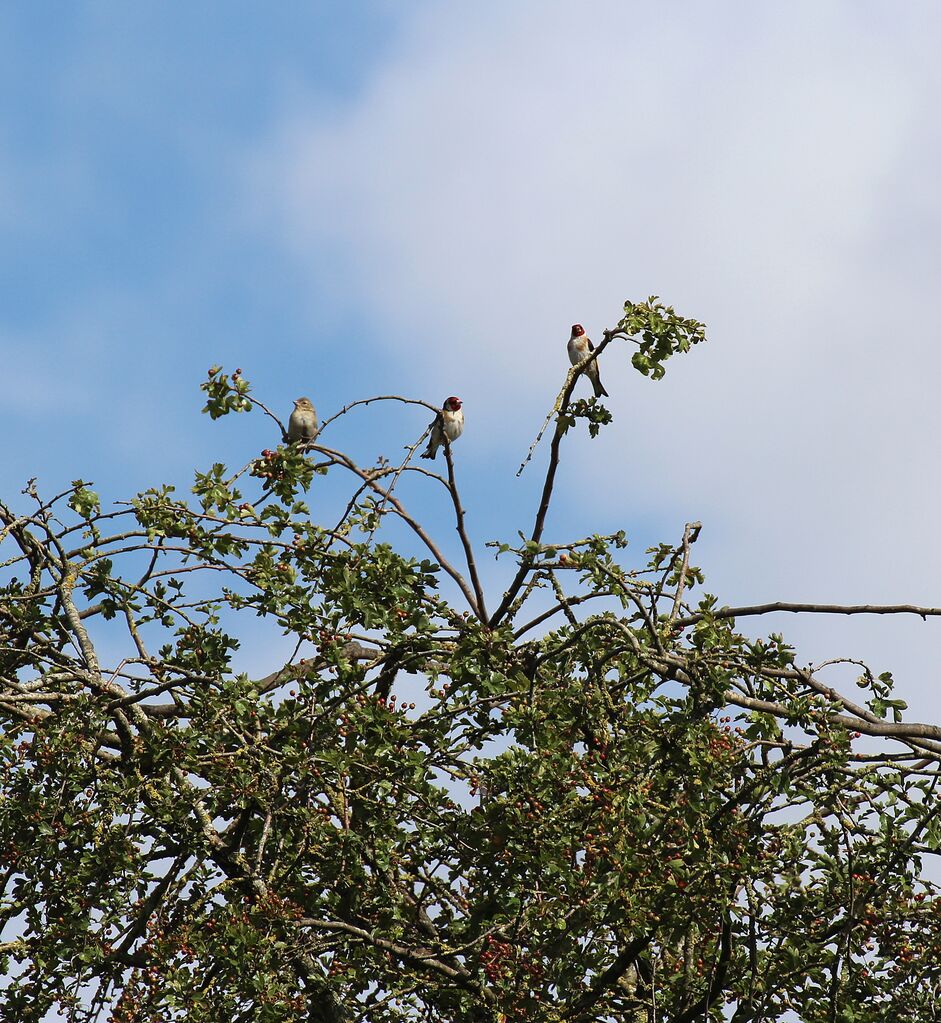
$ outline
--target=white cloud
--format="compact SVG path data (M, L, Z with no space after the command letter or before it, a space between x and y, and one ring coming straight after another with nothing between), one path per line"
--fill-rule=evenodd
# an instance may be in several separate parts
M371 88L351 106L313 116L294 106L254 165L256 186L263 182L271 227L310 272L386 327L379 341L400 354L417 390L443 391L457 379L470 417L493 425L466 443L494 452L509 444L523 451L565 368L564 343L570 322L581 319L595 335L617 318L621 301L655 292L710 326L711 344L672 365L664 383L650 384L628 369L626 356L612 351L604 364L617 426L589 447L568 482L625 517L704 517L706 566L724 598L916 599L936 602L939 561L932 540L939 501L934 383L941 361L934 310L937 268L928 264L941 224L937 187L941 154L928 129L941 96L941 79L929 44L941 23L936 7L914 4L885 13L877 6L848 3L635 5L613 2L589 4L443 5L421 12L395 60L377 70Z

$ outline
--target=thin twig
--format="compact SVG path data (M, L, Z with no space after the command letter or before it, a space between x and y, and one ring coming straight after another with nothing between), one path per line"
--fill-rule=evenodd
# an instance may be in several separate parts
M250 395L245 395L252 404L256 405L278 425L282 438L286 436L287 431L284 425L278 416L267 407L264 403Z
M399 500L387 490L376 483L369 470L362 469L353 462L351 458L341 452L318 445L312 445L313 449L326 456L334 459L337 463L357 475L374 491L387 500L395 512L413 531L422 541L437 562L458 586L476 617L481 617L476 597L464 578L443 555L438 547L420 523L408 513Z
M465 514L457 488L450 442L447 436L442 432L444 440L444 450L448 471L448 489L454 507L457 531L465 553L465 559L478 604L479 616L483 621L487 621L487 614L483 590L479 577L472 546L466 532L465 523Z
M559 463L561 441L568 428L565 417L574 387L580 373L592 360L598 357L611 340L609 333L605 332L604 339L587 357L568 371L565 383L552 410L556 417L556 425L550 447L550 456L540 501L530 539L534 543L539 543L543 532ZM532 565L533 555L523 555L519 569L490 621L491 628L497 625L512 603Z
M398 395L378 395L366 399L362 399L351 402L321 424L318 431L318 438L322 435L327 426L353 409L359 406L365 406L378 401L396 401L404 404L424 407L436 415L439 411L438 407L422 400L406 398Z
M516 476L520 477L527 466L553 418L567 407L573 383L591 362L595 360L614 335L606 331L603 340L597 349L593 349L585 359L570 367L562 388L557 396L555 403L547 415L536 437L529 448L527 454L516 472Z

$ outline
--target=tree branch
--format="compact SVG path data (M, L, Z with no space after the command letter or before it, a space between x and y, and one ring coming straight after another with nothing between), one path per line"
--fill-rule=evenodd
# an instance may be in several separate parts
M487 614L484 595L478 573L473 549L467 534L464 521L465 516L456 483L450 440L444 435L444 451L448 469L448 489L454 507L456 523L456 528L464 550L466 563L473 587L477 602L479 616L483 621L487 621Z
M682 559L673 606L669 618L670 624L674 623L680 609L685 588L689 562L690 547L698 538L702 527L699 521L686 524L681 547Z
M649 934L636 938L628 944L605 971L598 975L590 987L564 1015L563 1019L592 1020L597 1017L587 1015L590 1009L611 989L653 939L654 931Z
M312 449L330 457L356 475L390 504L397 514L418 536L441 567L457 584L475 615L483 620L475 595L460 572L453 567L418 521L409 514L399 500L389 491L377 484L369 472L358 467L349 457L338 451L317 445L309 445Z
M541 496L529 542L539 543L542 537L560 458L561 441L569 426L565 421L565 414L568 409L575 383L586 366L600 355L612 339L607 331L604 338L588 357L568 371L565 383L555 403L556 425L550 447L550 456ZM533 556L524 554L519 568L497 609L490 620L491 627L495 627L503 617L518 593L532 565Z
M911 614L920 616L925 620L929 617L941 617L941 608L920 606L907 604L887 605L868 604L864 605L848 605L784 602L779 601L762 604L734 607L723 607L715 611L707 612L699 612L676 620L675 625L684 628L696 624L705 618L724 619L763 615L776 612L846 615L869 614L879 615L886 614Z

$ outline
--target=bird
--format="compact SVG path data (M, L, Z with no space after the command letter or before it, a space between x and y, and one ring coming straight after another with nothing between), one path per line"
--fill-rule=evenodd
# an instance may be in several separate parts
M584 360L594 349L592 342L587 336L582 324L574 324L571 329L571 336L568 342L568 353L571 363L575 365ZM585 372L592 384L595 398L608 395L600 380L600 372L597 358L585 368Z
M290 415L286 439L290 443L302 443L311 442L316 438L319 427L319 420L315 409L309 398L303 397L294 400L294 408Z
M464 416L462 410L462 401L459 397L450 396L444 402L441 410L431 426L431 433L426 450L422 453L421 458L434 459L440 446L444 443L445 439L451 444L462 434L464 426Z

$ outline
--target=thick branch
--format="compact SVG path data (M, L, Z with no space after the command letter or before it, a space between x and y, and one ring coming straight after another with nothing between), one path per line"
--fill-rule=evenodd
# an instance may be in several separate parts
M419 948L412 948L390 940L380 937L375 933L344 921L303 918L298 921L300 926L333 932L344 933L357 938L364 943L383 950L406 962L419 966L428 968L445 976L490 1002L494 999L492 993L478 984L467 970L458 966L451 966L437 958L430 950Z
M907 604L887 605L848 605L780 602L734 607L724 607L707 613L701 612L677 619L676 626L684 628L698 623L708 616L715 619L724 619L763 615L775 612L832 614L838 615L879 614L914 614L926 619L930 617L941 617L941 608L920 606Z
M690 1023L705 1018L709 1008L723 995L728 968L731 958L732 945L731 938L731 924L727 919L722 926L720 941L719 957L709 981L707 992L682 1014L677 1017L675 1023Z
M605 971L598 976L591 986L565 1015L564 1019L593 1019L597 1017L587 1015L592 1008L617 982L634 962L642 951L648 947L653 937L652 933L639 937L630 942Z
M874 736L904 740L919 740L919 746L936 754L941 754L941 727L914 722L873 722L861 718L835 713L828 713L825 719L831 723L839 725L848 730ZM793 718L793 712L781 704L749 697L733 691L727 691L723 698L728 704L751 710L766 713L778 718Z

